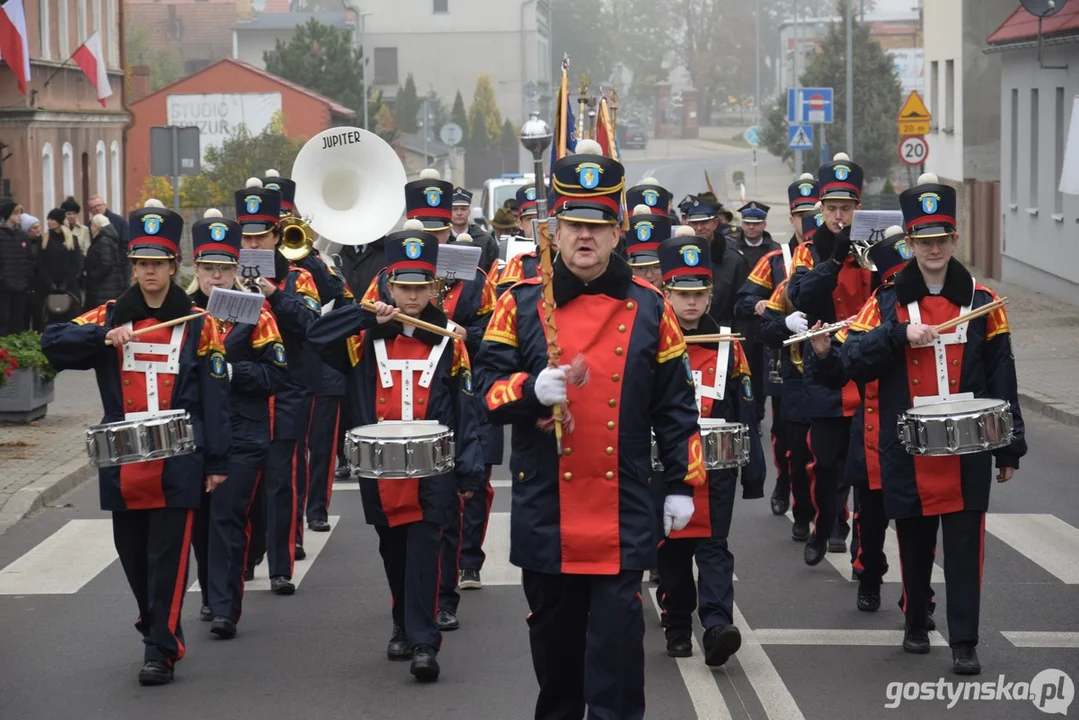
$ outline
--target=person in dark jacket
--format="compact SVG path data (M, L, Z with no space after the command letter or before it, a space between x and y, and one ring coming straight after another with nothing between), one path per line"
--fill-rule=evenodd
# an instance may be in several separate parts
M769 253L781 249L766 230L769 206L756 201L751 201L739 209L742 219L742 229L733 235L736 245L745 258L749 268L753 269L762 258ZM759 337L759 317L755 314L736 313L738 316L736 330L745 336L744 347L750 366L758 424L763 421L765 400L764 381L767 374L764 346Z
M65 224L64 212L56 207L47 214L47 229L43 237L42 248L38 261L38 265L46 279L49 294L71 293L76 298L81 297L79 284L82 272L82 255L74 237ZM47 317L46 322L67 322L79 313L80 309L77 305L53 314L46 307Z
M35 270L31 244L26 234L20 226L22 207L10 201L0 205L0 336L22 332L26 330L24 319L26 312L26 304Z
M339 254L343 273L347 284L350 288L367 289L385 266L385 258L384 251L385 239L381 238L367 245L344 247Z
M451 242L455 242L459 235L468 234L472 242L482 250L481 260L478 264L483 271L489 272L499 258L499 248L497 240L480 226L471 223L471 205L473 194L465 189L457 186L454 190L451 217Z
M95 195L88 200L88 208L91 214L101 214L108 218L109 222L116 231L121 243L122 248L127 249L130 238L128 219L110 210L102 198ZM124 263L122 267L125 284L131 282L130 263Z
M122 267L125 261L125 253L117 232L106 216L98 214L92 217L90 225L91 243L84 262L86 305L93 308L116 298L125 291L127 284L124 279Z
M745 258L736 246L735 242L723 234L719 216L720 208L710 200L697 197L692 206L688 206L685 215L685 221L694 231L695 237L712 238L710 250L713 267L713 294L709 313L719 326L736 327L734 307L737 292L749 275L749 267Z

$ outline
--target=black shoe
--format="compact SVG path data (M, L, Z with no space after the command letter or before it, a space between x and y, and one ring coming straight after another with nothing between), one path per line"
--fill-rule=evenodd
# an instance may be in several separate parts
M302 544L298 543L295 546L294 559L298 561L305 560L307 556Z
M733 625L719 626L708 629L704 635L703 642L705 657L705 664L710 667L720 667L741 647L741 638L739 630Z
M860 583L857 596L857 607L859 611L868 612L877 612L881 606L880 584L867 584Z
M160 661L152 660L144 663L139 673L139 681L140 685L149 686L155 686L168 684L173 680L174 670L165 663Z
M660 584L660 576L657 570L650 570L649 575L648 582L652 584Z
M417 645L413 650L410 671L416 678L419 682L433 682L437 680L440 673L440 669L437 660L437 651L432 647L425 645Z
M403 661L411 659L412 655L412 648L407 644L404 631L401 627L394 625L391 639L387 647L387 658L391 661Z
M818 565L825 558L827 544L818 542L816 538L815 534L811 534L806 543L804 550L804 560L807 565L812 566Z
M237 631L236 624L228 617L218 616L213 618L210 630L211 633L222 639L231 639L236 637Z
M350 476L350 471L349 467L345 466L341 466L335 469L334 476L335 480L347 480Z
M436 616L436 626L442 631L453 631L459 629L460 625L459 620L453 612L446 610L439 610Z
M827 543L827 551L833 553L847 553L847 544L845 539L841 537L831 537Z
M316 532L329 532L332 528L326 519L317 519L312 521L309 521L307 525L309 530Z
M952 647L953 663L953 673L960 675L979 675L981 672L981 666L974 646L967 644L961 644Z
M908 626L904 631L903 648L905 652L913 654L928 654L930 651L930 643L927 630L923 629L914 629Z
M933 615L931 611L926 618L926 627L927 631L932 632L937 630L937 626Z
M481 580L480 571L477 569L465 569L461 571L458 587L462 590L469 590L482 589L483 585Z
M798 542L805 542L809 539L810 533L810 527L808 522L796 522L792 525L791 536L793 541Z
M789 509L790 504L789 493L783 493L777 488L772 494L770 500L770 508L773 515L780 516L784 515Z
M250 582L255 579L255 568L251 567L252 568L244 568L244 582Z
M669 657L676 658L680 658L691 657L693 653L692 642L690 638L685 636L680 636L671 638L667 640L667 653Z
M282 576L270 578L271 593L278 595L293 595L296 589L294 584L287 578Z
M200 613L199 617L200 621L207 622L212 621L214 617L212 611L210 607L206 605L202 605L200 609Z

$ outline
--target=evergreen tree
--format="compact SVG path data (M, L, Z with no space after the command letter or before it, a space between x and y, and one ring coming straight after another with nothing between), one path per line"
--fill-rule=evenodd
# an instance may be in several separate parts
M397 127L402 131L408 133L415 133L417 129L417 118L420 108L420 104L413 76L410 72L406 79L404 86L400 88L394 102L394 115Z
M508 152L516 150L519 142L519 137L517 132L509 119L506 119L502 125L500 142L499 145L502 150Z
M455 123L461 127L463 136L469 138L469 127L468 116L462 96L458 89L454 100L450 116L451 122Z
M501 136L501 128L502 122L501 115L496 103L492 80L488 74L481 74L477 80L473 101L469 109L468 115L469 125L471 129L469 147L476 149L497 147Z

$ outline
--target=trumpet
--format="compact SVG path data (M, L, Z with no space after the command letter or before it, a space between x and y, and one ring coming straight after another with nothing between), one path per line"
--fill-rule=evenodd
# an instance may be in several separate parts
M835 332L839 330L850 326L853 323L854 317L842 321L827 325L792 336L783 342L784 347L800 344L806 340L822 335Z
M281 235L280 249L283 256L290 261L300 260L308 256L313 249L316 239L314 230L306 219L293 216L289 216L282 219L279 224Z

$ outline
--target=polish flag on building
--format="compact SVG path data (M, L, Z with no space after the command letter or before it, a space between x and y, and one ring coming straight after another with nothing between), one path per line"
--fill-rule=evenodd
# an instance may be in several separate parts
M23 0L8 0L0 6L0 58L6 62L16 76L20 92L27 94L26 86L30 79L30 67L29 48Z
M96 91L98 100L103 108L106 104L106 99L113 94L109 80L102 46L100 33L95 31L86 41L83 45L76 49L72 56Z

